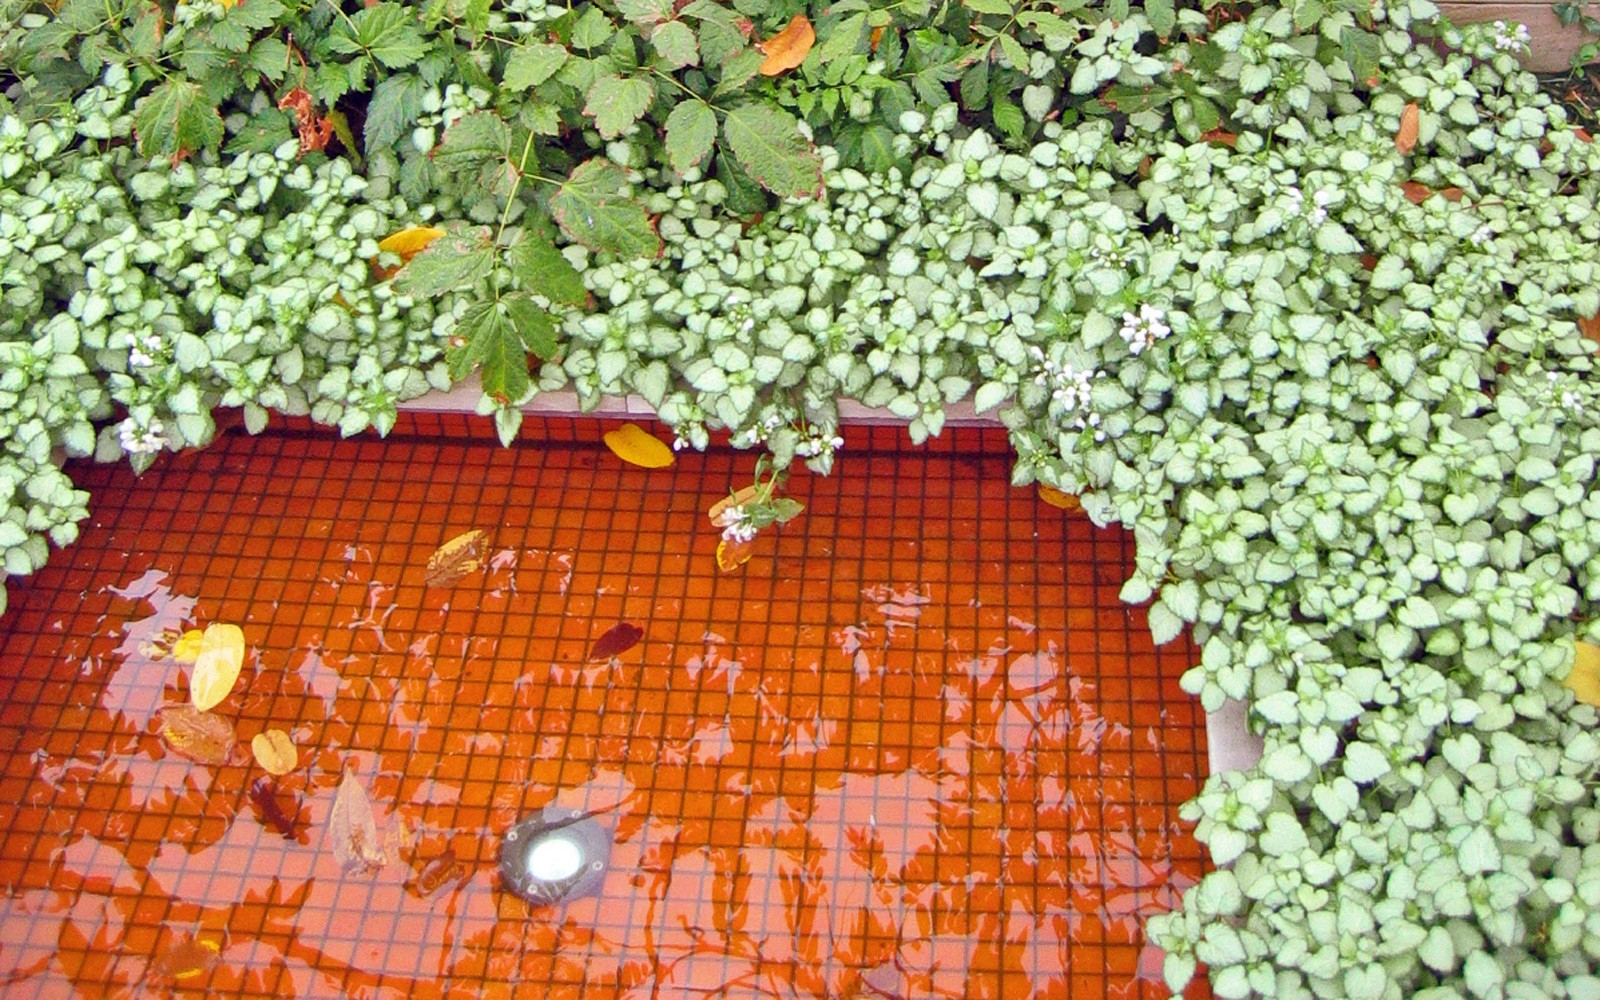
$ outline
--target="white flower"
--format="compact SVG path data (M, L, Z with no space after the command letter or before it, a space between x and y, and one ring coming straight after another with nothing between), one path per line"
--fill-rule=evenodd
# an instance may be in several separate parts
M151 418L148 427L141 427L130 417L123 420L118 426L118 436L123 449L130 454L154 453L162 449L167 443L164 433L164 426L158 418Z
M673 451L680 451L690 447L690 442L680 435L675 437L672 445Z
M1493 235L1492 227L1486 223L1474 231L1469 238L1472 243L1476 246L1482 246L1489 242Z
M1520 50L1528 47L1531 41L1531 35L1527 27L1522 24L1508 25L1505 21L1497 20L1493 25L1495 32L1495 47L1502 51Z
M1307 214L1312 225L1320 225L1327 217L1326 207L1333 199L1335 192L1328 188L1322 188L1314 192L1312 197L1313 207Z
M133 367L143 367L148 366L154 363L154 359L149 355L141 351L139 347L135 346L130 349L129 358L129 364Z
M1148 303L1140 305L1139 313L1125 312L1120 334L1136 356L1156 341L1167 337L1172 330L1164 323L1165 314L1163 309Z
M722 536L723 540L739 543L751 541L758 533L758 529L751 525L743 523L729 525L725 527Z

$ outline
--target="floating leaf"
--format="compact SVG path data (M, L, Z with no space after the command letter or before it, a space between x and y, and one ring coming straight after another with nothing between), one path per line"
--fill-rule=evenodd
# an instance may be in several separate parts
M376 822L368 794L353 770L346 770L335 794L328 821L328 833L332 840L331 849L344 872L364 875L373 874L387 864L388 859L378 835Z
M286 839L305 844L309 842L308 832L310 823L307 811L297 796L289 795L289 805L285 807L276 781L270 778L259 778L252 784L248 794L253 812L259 824L274 830Z
M726 512L732 508L745 506L754 499L761 489L760 484L753 484L742 488L716 502L707 512L713 526L725 528L732 519L725 519Z
M644 635L644 630L634 624L622 622L609 629L596 640L587 658L589 662L605 661L616 657L637 645Z
M487 535L482 529L473 529L452 538L441 544L429 558L424 575L425 585L431 587L450 587L481 567L487 543Z
M243 664L245 643L243 631L236 625L219 623L208 626L202 635L190 678L190 698L195 708L202 712L208 711L226 699L238 678Z
M450 882L457 881L467 873L467 869L457 858L452 849L446 848L443 853L429 861L408 887L416 897L425 898Z
M161 711L159 717L159 732L165 743L175 752L199 763L216 766L230 762L236 741L235 734L231 725L225 720L190 706L170 706Z
M1400 117L1399 127L1394 140L1396 148L1401 154L1409 154L1417 145L1420 123L1420 114L1418 105L1414 102L1408 102L1404 107Z
M171 656L177 662L183 664L191 664L195 662L200 650L203 631L199 629L191 629L184 632L173 644L171 650Z
M190 937L184 937L175 941L159 953L150 967L150 976L181 981L195 978L209 971L218 964L219 943L209 939Z
M1079 497L1059 490L1042 483L1038 483L1037 488L1039 499L1051 506L1068 511L1080 510L1082 505Z
M718 569L724 572L730 572L742 566L752 557L754 549L753 541L735 541L724 539L719 542L716 554Z
M672 465L675 460L672 449L636 424L628 423L604 435L604 443L618 457L626 462L646 468L662 468Z
M803 62L816 40L816 33L805 14L796 14L785 28L756 47L766 56L758 71L765 76L775 76L797 67Z
M289 735L282 730L270 729L253 736L251 744L252 753L260 766L270 774L276 776L284 775L295 769L298 764L298 752Z
M1576 641L1575 660L1571 670L1563 682L1564 686L1572 690L1580 703L1600 707L1600 647L1584 641Z

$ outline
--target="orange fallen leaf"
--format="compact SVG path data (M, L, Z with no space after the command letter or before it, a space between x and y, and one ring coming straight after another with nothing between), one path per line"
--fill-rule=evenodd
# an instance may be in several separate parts
M796 14L785 28L772 37L757 45L757 50L764 54L765 58L759 68L759 74L766 76L775 76L801 65L816 40L815 31L805 14Z
M869 40L870 51L876 52L879 46L885 29L882 25L872 29L870 33Z
M279 729L269 729L252 737L251 748L256 761L270 774L276 776L286 775L298 765L298 754L297 749L288 734Z
M1400 184L1406 198L1414 204L1422 204L1436 192L1419 182L1407 180Z
M1586 143L1592 143L1594 140L1591 134L1583 127L1579 127L1574 130L1578 139Z
M1575 660L1570 672L1562 683L1573 692L1580 703L1600 707L1600 647L1584 641L1575 641Z
M218 962L219 944L213 940L185 937L174 942L159 954L150 969L152 975L181 981L201 975L213 968Z
M722 572L731 572L748 562L752 556L754 545L753 541L733 541L725 539L719 542L716 552L716 556L718 567Z
M451 587L460 582L463 578L481 567L487 541L487 534L482 529L474 529L453 537L441 544L430 556L424 572L424 584L429 587Z
M186 705L165 707L159 714L159 731L164 742L177 753L199 763L216 766L230 762L236 739L232 726L221 718Z
M1078 496L1066 493L1040 482L1037 486L1037 492L1040 499L1047 504L1068 511L1079 510L1083 506Z
M1595 315L1587 317L1579 317L1577 321L1581 334L1589 339L1600 342L1600 312Z
M207 627L202 634L190 677L190 698L195 708L202 712L208 711L223 701L230 693L241 671L245 650L244 634L237 625L218 623Z
M452 881L457 881L467 873L467 869L457 858L453 850L447 847L442 854L430 860L408 887L416 897L425 898Z
M1448 201L1453 202L1459 202L1464 196L1464 191L1460 187L1454 186L1450 186L1441 189L1437 192Z
M445 230L435 227L409 227L392 234L379 242L378 247L380 251L396 253L401 259L401 265L382 267L375 258L369 262L375 280L381 282L393 277L403 266L432 242L445 234Z
M174 642L171 649L171 656L177 662L183 664L190 664L194 662L199 652L203 631L199 629L191 629L182 633L179 639Z
M613 431L606 433L603 438L605 444L615 455L626 462L646 468L660 468L672 465L675 459L672 450L664 443L654 437L637 425L628 423Z
M1417 143L1420 124L1420 114L1418 106L1415 102L1408 102L1405 106L1400 117L1399 127L1395 139L1395 145L1398 151L1403 154L1409 154L1415 147Z
M1238 135L1219 128L1202 133L1199 137L1200 141L1228 146L1232 148L1236 146Z

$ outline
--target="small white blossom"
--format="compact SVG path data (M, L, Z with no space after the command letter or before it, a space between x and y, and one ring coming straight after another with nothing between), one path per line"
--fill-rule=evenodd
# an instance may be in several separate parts
M842 447L844 443L842 437L836 435L829 438L818 434L814 434L796 445L796 454L802 457L812 457L829 454L834 450Z
M1328 188L1321 188L1312 194L1313 207L1308 214L1309 221L1314 225L1320 225L1327 217L1327 211L1326 207L1333 199L1335 192Z
M1469 237L1470 241L1476 246L1482 246L1489 242L1493 236L1493 231L1489 224L1486 223L1475 230Z
M130 417L123 420L118 426L118 436L123 449L130 454L154 453L162 449L167 443L164 433L164 426L158 418L151 418L147 427L141 427Z
M675 437L671 447L675 451L680 451L690 447L690 442L680 435Z
M758 535L758 529L748 523L737 523L726 526L721 534L724 540L737 543L748 542Z
M144 367L154 364L154 359L149 355L145 353L136 346L130 349L129 358L129 364L133 367Z
M1165 313L1163 309L1148 303L1140 305L1139 313L1125 312L1120 335L1129 346L1132 353L1137 355L1157 341L1166 337L1171 333L1170 327L1164 323Z
M1495 48L1504 51L1525 50L1531 43L1531 35L1527 27L1522 24L1508 25L1504 20L1497 20L1492 24L1495 31Z

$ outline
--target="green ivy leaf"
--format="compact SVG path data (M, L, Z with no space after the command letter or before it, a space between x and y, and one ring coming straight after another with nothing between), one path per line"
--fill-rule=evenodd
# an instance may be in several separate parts
M402 294L417 296L436 296L448 292L472 287L489 275L495 263L496 249L485 227L465 229L455 229L436 239L401 268L394 280L395 290Z
M581 275L555 246L541 240L528 239L514 247L508 255L513 271L524 288L540 294L553 302L582 307L588 302L588 293Z
M565 47L550 42L527 45L514 51L507 61L502 82L504 87L515 90L525 90L538 85L551 77L567 61L569 54Z
M523 293L514 293L498 300L476 303L463 316L455 331L461 343L448 351L446 360L453 378L459 382L477 368L484 393L503 401L515 401L525 395L530 385L527 356L531 349L553 355L555 347L555 332L548 316Z
M604 138L614 139L635 122L648 109L654 98L654 89L648 80L635 77L624 78L613 74L598 77L588 91L583 113L594 118L596 128Z
M699 100L686 100L677 104L667 118L665 129L665 146L672 168L681 175L700 163L711 152L717 133L717 122L710 106Z
M409 66L426 55L427 48L415 25L415 18L403 4L392 2L381 2L373 6L364 8L351 15L347 21L341 19L333 34L328 39L328 46L332 51L343 54L364 53L391 69Z
M675 69L690 65L695 65L699 63L698 47L693 30L682 21L670 21L658 26L650 35L650 42L665 63Z
M823 190L821 158L799 131L797 120L791 114L769 105L748 102L729 112L724 123L723 134L733 154L750 176L768 190L782 197L820 197Z
M215 148L223 137L223 122L215 106L204 98L200 86L180 78L162 83L138 102L135 111L135 128L139 153L147 157L164 156L176 161L202 149Z
M376 149L394 146L419 117L425 86L421 78L413 73L401 73L385 77L374 89L363 125L363 147L369 155Z
M556 222L571 239L593 250L609 250L623 257L656 256L661 250L661 241L651 225L644 207L625 194L626 175L622 168L609 160L596 158L579 165L550 199L550 210Z

